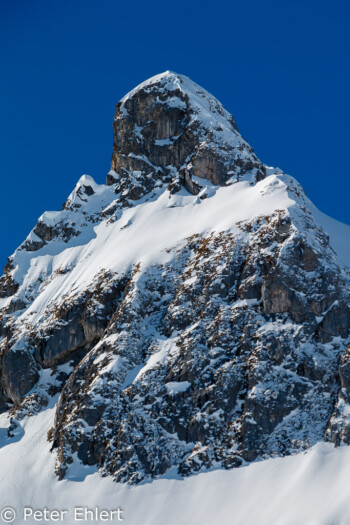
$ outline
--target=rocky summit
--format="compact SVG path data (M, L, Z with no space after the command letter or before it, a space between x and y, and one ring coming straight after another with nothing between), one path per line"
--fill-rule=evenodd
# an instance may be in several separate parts
M254 460L297 453L325 439L337 445L350 443L350 260L346 251L350 229L323 215L313 206L296 180L277 169L264 165L240 134L234 119L213 96L184 76L167 71L142 83L118 102L113 125L114 139L111 169L103 186L84 174L59 212L46 212L9 260L0 283L1 375L0 412L8 416L7 442L22 439L26 421L51 407L56 415L48 435L59 478L72 478L82 465L96 466L102 475L133 484L160 476L186 476L209 469L238 467Z

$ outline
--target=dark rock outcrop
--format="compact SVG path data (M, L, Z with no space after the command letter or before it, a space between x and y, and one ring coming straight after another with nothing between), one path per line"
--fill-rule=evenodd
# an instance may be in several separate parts
M231 179L238 181L248 174L255 180L259 180L265 176L265 168L257 158L252 149L239 134L232 116L228 114L217 100L187 78L168 71L168 74L156 77L137 88L117 104L113 127L114 131L114 143L112 161L112 171L107 178L107 184L117 183L117 191L134 201L149 193L157 184L171 181L177 172L181 182L192 193L197 194L200 188L193 180L193 176L208 180L217 185L224 185Z
M1 371L2 369L1 379L2 387L6 397L15 403L19 403L28 392L34 387L39 378L39 367L31 354L25 350L5 350L1 359Z

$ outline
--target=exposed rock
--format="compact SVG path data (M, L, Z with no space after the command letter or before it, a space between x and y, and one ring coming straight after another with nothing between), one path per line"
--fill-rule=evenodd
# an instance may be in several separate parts
M0 298L10 297L16 293L18 289L18 283L15 282L12 275L13 269L11 258L9 258L8 262L5 267L3 276L0 279Z
M6 397L16 403L19 403L27 392L33 388L39 378L39 367L30 353L24 350L14 350L6 349L2 356L1 363L2 374L1 375L1 381Z
M114 122L114 150L112 158L112 171L107 178L107 184L118 182L116 191L120 192L122 196L135 200L150 192L158 183L170 182L176 172L180 175L180 179L188 191L197 194L199 189L193 181L193 176L208 179L215 184L224 186L230 179L238 181L249 173L254 180L259 180L265 176L265 168L255 155L252 149L239 134L232 116L228 114L217 100L187 78L168 71L168 74L155 77L138 87L117 104ZM206 117L210 111L211 118ZM118 174L118 179L113 174Z
M107 273L99 274L93 287L71 301L63 301L52 313L54 318L51 325L45 333L41 332L39 339L34 337L33 345L36 349L35 356L38 362L45 368L50 368L74 358L73 354L79 350L80 360L100 339L104 333L105 329L121 298L128 277L118 280Z

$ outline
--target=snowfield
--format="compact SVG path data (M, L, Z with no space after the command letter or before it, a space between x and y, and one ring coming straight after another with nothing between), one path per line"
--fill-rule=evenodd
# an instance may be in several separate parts
M50 444L46 441L46 434L53 421L54 409L50 408L41 413L26 420L23 424L25 434L22 440L0 448L1 491L0 496L1 510L9 506L16 510L17 515L16 524L39 523L31 517L24 519L24 508L67 511L59 522L69 525L83 522L74 518L75 507L110 511L121 508L120 521L116 513L111 523L124 523L128 525L235 525L348 525L350 521L350 487L348 482L350 469L350 447L334 448L331 444L320 443L305 453L289 457L266 460L233 470L216 470L192 476L183 480L177 479L161 479L135 487L113 482L111 478L103 478L89 467L78 466L76 480L57 481L54 471L55 455L49 453ZM83 523L107 523L102 520L90 520ZM8 424L3 415L0 424Z

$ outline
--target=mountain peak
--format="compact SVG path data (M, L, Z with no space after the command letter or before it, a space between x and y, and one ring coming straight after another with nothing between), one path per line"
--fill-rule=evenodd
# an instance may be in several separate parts
M128 98L133 96L137 91L156 85L162 85L163 89L167 89L171 90L177 88L182 85L187 81L195 85L188 77L179 74L169 70L153 76L149 78L142 82L125 95L122 99L123 102Z
M46 481L54 467L59 477L78 479L88 466L98 465L100 472L122 482L135 483L161 476L185 476L210 469L236 467L257 459L298 452L324 439L337 444L350 443L350 275L333 241L331 222L314 209L296 180L262 164L238 131L233 120L217 100L185 77L168 71L141 84L118 103L114 123L114 151L107 185L96 184L90 176L82 176L60 212L44 212L27 238L9 260L0 283L0 441L6 445L18 440L18 457L22 459L27 446L27 417L37 418L36 434L46 443L41 417L48 411L52 427L48 434L57 464L47 461ZM348 246L349 231L335 226L338 245ZM3 423L10 416L7 429Z
M114 147L111 169L120 177L116 179L109 174L106 184L112 184L119 179L122 185L120 190L132 200L136 200L153 189L155 184L173 182L173 186L178 188L182 185L193 194L199 193L200 185L194 183L193 177L210 180L213 184L221 185L240 180L246 176L253 182L263 179L265 173L264 168L249 145L241 136L231 114L227 112L218 100L187 77L170 71L166 71L147 80L136 87L123 97L116 107L114 122Z
M154 88L159 92L165 91L176 92L180 92L191 97L199 97L210 99L223 108L218 100L206 90L188 77L170 70L164 72L153 76L140 83L123 97L121 101L123 102L135 95L135 93L141 90L151 90ZM230 117L230 115L227 111L227 116Z

